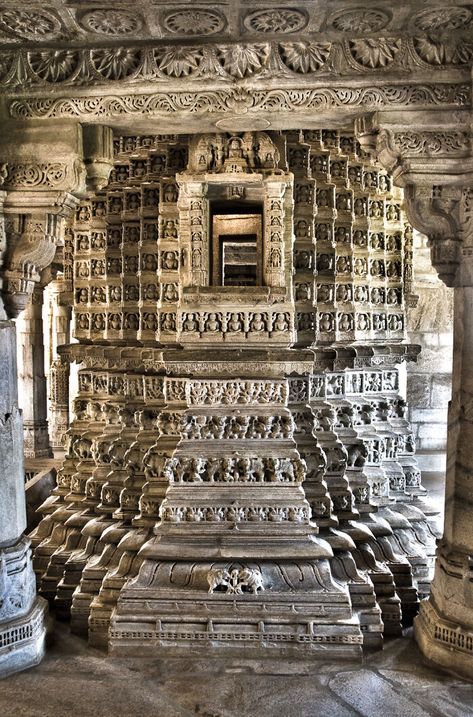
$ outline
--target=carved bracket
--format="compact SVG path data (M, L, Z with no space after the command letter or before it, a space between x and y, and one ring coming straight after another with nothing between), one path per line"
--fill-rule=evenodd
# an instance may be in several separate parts
M6 311L11 318L15 318L26 306L35 286L41 279L41 272L52 263L55 257L57 246L61 239L64 220L76 206L77 200L71 195L64 193L47 193L35 195L29 192L27 196L11 192L5 202L5 224L6 246L3 265L0 269L0 275L3 280L2 292Z
M463 169L459 172L459 160L467 164L471 154L471 134L463 129L442 128L438 129L386 128L380 125L380 119L373 114L357 119L355 126L355 132L362 147L392 174L395 183L404 187L405 208L410 224L428 237L432 262L442 280L449 287L471 283L473 272L466 263L466 259L473 251L471 213L471 203L472 189L461 186Z

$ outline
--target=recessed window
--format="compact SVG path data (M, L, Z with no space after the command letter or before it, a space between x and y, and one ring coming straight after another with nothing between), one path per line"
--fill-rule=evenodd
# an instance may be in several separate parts
M262 218L260 214L219 214L213 216L212 227L212 284L216 286L262 286Z

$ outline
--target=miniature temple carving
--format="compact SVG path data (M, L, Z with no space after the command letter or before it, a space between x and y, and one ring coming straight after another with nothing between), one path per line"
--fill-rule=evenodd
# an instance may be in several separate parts
M73 629L116 654L152 654L157 644L175 654L209 639L223 652L245 644L264 654L283 644L287 653L317 655L319 650L355 657L364 646L381 646L383 634L398 634L417 612L420 598L428 594L437 534L422 510L422 487L399 381L399 363L414 358L418 350L405 342L406 273L412 259L411 234L398 189L349 132L314 130L297 132L124 137L114 140L115 164L108 181L78 205L71 226L75 343L61 351L64 360L80 357L79 390L56 491L43 507L45 517L33 535L36 571L41 591L71 618ZM288 622L282 613L296 609Z

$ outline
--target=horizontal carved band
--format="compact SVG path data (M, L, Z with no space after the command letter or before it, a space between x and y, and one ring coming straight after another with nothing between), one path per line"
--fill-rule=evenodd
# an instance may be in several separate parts
M357 88L347 87L308 89L270 89L252 90L242 87L194 92L164 92L151 94L94 96L70 98L40 98L11 100L9 107L11 117L23 119L31 118L94 117L133 115L167 115L183 111L194 114L222 113L230 111L235 113L260 112L272 113L328 109L335 107L360 107L367 110L383 107L430 106L469 106L471 97L471 90L467 84L441 83L418 85L388 85L376 88Z
M378 74L386 69L401 70L405 73L418 71L419 67L441 69L464 68L473 62L473 43L456 38L439 40L427 37L404 38L399 36L375 38L362 37L339 41L328 41L324 38L318 41L278 42L266 42L191 46L109 47L32 50L28 52L19 50L4 53L0 62L0 84L14 92L27 86L84 86L117 81L127 83L142 79L156 84L173 82L181 84L192 79L214 80L216 72L223 78L236 80L271 76L284 80L297 76L316 77L323 75L356 73L357 75Z
M453 131L401 132L392 134L392 139L395 149L399 150L402 154L407 156L418 155L436 156L463 153L468 152L470 148L470 137L467 132L451 130Z

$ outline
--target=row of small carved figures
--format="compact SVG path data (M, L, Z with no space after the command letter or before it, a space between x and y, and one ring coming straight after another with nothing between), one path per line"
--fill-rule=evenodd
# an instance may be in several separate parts
M291 438L294 427L292 416L264 416L258 415L214 416L196 415L198 416L183 416L181 428L182 435L186 440L201 439L199 440L214 439L286 439Z
M158 187L144 189L142 197L141 191L135 188L134 191L120 192L109 192L106 198L102 199L94 199L90 205L83 204L76 210L76 222L79 224L84 224L94 219L104 219L110 215L120 215L127 213L139 215L140 211L148 209L156 213L160 197L160 192ZM178 189L176 183L170 183L163 188L163 193L161 196L161 200L168 204L174 204L178 198Z
M403 265L400 259L385 260L360 256L340 255L336 256L335 252L331 253L318 253L314 263L314 252L309 250L296 250L294 256L294 267L297 271L301 269L309 270L313 273L321 274L328 273L345 274L349 273L355 276L368 276L394 279L402 276Z
M242 457L238 456L213 459L198 457L183 457L171 457L164 463L163 476L169 483L213 483L217 482L230 483L240 482L245 483L300 483L304 480L307 469L306 462L298 458L248 457Z
M174 523L183 522L229 522L233 523L242 522L281 522L304 523L308 522L310 518L310 506L291 505L287 506L267 506L255 505L247 506L225 505L195 506L171 505L161 504L160 513L162 521Z
M317 180L322 179L325 183L335 182L347 189L366 190L372 193L387 194L391 193L391 180L386 174L382 174L372 170L363 170L362 165L348 165L347 160L332 158L325 154L318 154L310 156L310 169L317 175ZM297 204L313 204L313 189L314 181L305 183L300 181L301 172L297 170L306 169L299 161L295 166L289 154L289 165L297 171L297 178L294 189L294 197Z
M103 231L75 231L75 253L100 252L106 249L119 248L123 245L129 247L147 242L154 245L160 240L175 240L178 236L178 220L167 217L160 217L159 221L131 222L122 222L109 225Z
M138 271L143 272L151 272L156 275L158 268L162 271L176 271L179 267L179 251L161 251L158 255L151 253L145 253L140 256L132 255L128 255L123 258L117 256L104 258L93 258L89 260L75 260L75 278L101 277L114 275L119 276L123 274L130 274L135 275Z
M415 453L415 443L407 423L404 419L404 405L400 405L398 400L378 400L365 403L352 402L336 407L327 406L319 409L292 410L291 415L273 415L269 416L253 415L190 415L158 409L142 409L133 411L115 404L92 402L76 399L74 407L76 417L82 420L88 416L93 422L102 421L106 414L113 424L113 417L119 427L133 425L138 429L158 431L158 435L181 435L185 440L230 439L260 439L264 438L281 439L291 438L294 432L299 435L313 435L313 432L324 433L332 431L336 433L343 429L352 429L373 424L380 430L391 430L397 435L398 449L401 453ZM389 421L403 419L403 424L394 427Z
M217 332L227 333L236 332L288 332L292 326L289 312L262 312L255 311L251 312L191 312L182 314L182 332Z
M257 313L253 314L253 320L243 314L232 313L224 317L221 322L216 314L199 315L197 319L194 314L184 316L180 327L178 324L175 313L168 313L145 311L139 313L125 311L124 313L110 312L89 313L77 312L76 317L76 330L100 332L105 330L116 331L158 331L170 332L183 331L189 333L221 333L282 332L289 331L290 327L286 321L276 314L272 317L272 329L268 329L265 317ZM375 313L371 315L367 313L354 314L342 313L331 313L297 312L295 316L295 327L297 331L324 332L368 331L404 331L404 316L397 314Z
M100 304L117 303L122 301L127 302L136 302L140 301L153 303L159 300L165 303L177 303L179 296L179 286L177 282L166 282L168 283L130 284L126 284L122 287L117 285L105 286L80 287L75 290L75 303L83 308L83 304Z
M339 212L345 212L351 217L357 218L364 217L375 220L384 220L388 222L400 222L402 217L400 205L391 201L378 198L374 199L367 196L357 196L353 194L352 190L346 190L343 192L335 192L335 187L319 188L316 192L316 206L318 211L327 209ZM309 223L304 220L300 220L306 224L295 225L296 236L308 236L308 231Z

